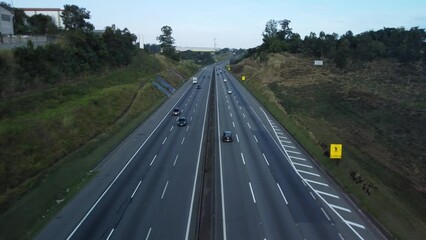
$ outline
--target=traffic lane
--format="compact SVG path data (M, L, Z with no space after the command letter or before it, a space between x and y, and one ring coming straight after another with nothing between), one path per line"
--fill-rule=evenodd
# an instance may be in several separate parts
M252 199L247 179L245 170L242 166L242 164L237 152L232 149L235 147L236 142L228 143L221 142L221 137L218 137L218 143L221 148L220 155L223 174L222 173L223 187L222 191L224 196L224 202L221 206L225 205L224 211L226 212L225 219L222 219L227 230L226 236L232 239L262 239L264 236L257 213L255 206L251 199ZM218 132L223 132L222 128L227 130L230 126L221 118L219 113L218 122ZM217 112L221 111L219 107Z
M304 234L308 234L312 236L316 236L322 238L332 239L332 237L337 237L337 230L330 228L331 224L327 220L324 215L323 210L320 210L319 203L315 201L311 201L308 203L303 203L303 208L306 208L310 211L295 211L294 215L297 223L308 222L309 224L304 224L303 229ZM250 148L247 149L250 150L255 149L258 145L266 152L271 150L275 146L276 151L280 149L274 143L262 125L255 116L252 116L252 111L244 109L239 111L239 113L236 117L241 124L246 129L245 133L249 133L245 136L249 142L245 145L249 145L252 143ZM294 172L290 164L287 164L287 169L280 169L280 173L294 173L294 179L300 179ZM298 183L299 189L303 190L305 194L304 199L307 195L307 191L302 189L306 187L299 181ZM234 98L233 100L231 109L236 109L237 105ZM310 224L311 224L318 225L311 228ZM256 158L261 159L260 153ZM253 153L249 156L253 156L257 153ZM284 155L278 156L282 159ZM237 88L234 92L238 92ZM265 175L264 177L259 179L265 179ZM316 212L311 211L316 209ZM299 205L299 209L301 209L300 204ZM276 158L272 159L276 161ZM257 176L254 173L253 176ZM313 232L313 234L309 233Z
M114 228L113 226L118 224L122 216L122 211L126 209L129 203L128 194L122 194L130 191L128 181L132 182L132 179L135 174L134 167L130 166L131 171L126 173L120 178L116 182L109 192L113 197L110 198L106 197L100 202L96 208L79 228L75 235L78 239L80 234L84 238L88 237L91 238L97 236L103 236L105 233L105 229ZM165 145L171 131L164 130L160 130L148 141L148 145ZM140 151L136 157L137 158L141 156L148 156L151 154ZM109 209L116 209L115 214L105 216L105 213L109 213ZM175 124L172 116L163 124L168 124L172 122ZM142 160L143 163L143 159L137 159L131 163L134 165ZM142 172L146 172L147 161L145 164L139 165L146 170ZM152 165L157 155L155 156L148 166ZM140 174L141 176L146 175L144 173ZM99 215L98 213L103 213L103 215ZM188 99L192 99L191 95ZM84 230L88 227L88 231ZM137 182L134 179L133 182ZM93 221L90 219L96 219Z
M176 139L171 139L170 145L172 149L162 149L161 152L173 152L169 150L177 149L176 157L174 152L166 156L158 155L159 160L167 161L163 163L159 163L164 169L165 165L171 171L160 170L164 178L158 179L156 174L153 179L145 179L140 187L148 191L141 200L135 199L143 203L139 205L134 205L136 209L132 209L128 214L124 215L123 224L114 231L114 238L119 239L124 236L128 239L139 239L149 234L151 239L165 239L176 238L176 236L185 236L186 224L186 219L189 213L190 197L192 191L193 175L188 173L195 172L195 167L194 150L198 149L193 147L200 142L200 135L201 131L198 122L203 121L202 110L199 114L195 114L194 122L186 127L179 127L172 131L179 132ZM138 223L150 223L146 225L138 225ZM142 212L148 205L149 207L146 212ZM169 226L165 230L164 226ZM164 187L160 186L163 182ZM154 199L159 198L158 202ZM141 230L134 231L136 228ZM161 191L161 197L159 197Z
M271 174L268 168L268 161L264 156L265 150L261 148L254 129L250 129L246 123L246 119L236 112L234 104L230 111L234 110L235 120L236 125L234 129L239 133L239 149L241 152L241 158L244 158L245 166L247 170L249 180L251 183L255 197L257 200L257 208L261 217L262 225L265 230L265 236L269 239L297 239L302 237L289 209L283 196L281 195L279 186Z
M281 135L277 136L278 141L284 142L283 148L291 148L289 152L299 153L297 156L291 156L297 171L302 175L298 177L304 176L306 182L310 187L315 186L312 190L315 193L310 192L313 198L321 198L318 201L321 206L321 210L327 218L335 219L333 224L337 226L339 237L342 236L349 238L364 238L368 239L379 238L386 238L374 226L353 204L341 191L337 191L334 184L313 160L312 161L297 142L292 139L284 129L282 130L287 134L289 139L283 139ZM255 105L260 105L249 93L245 100L249 99L254 102ZM313 174L322 176L319 180L310 178L317 178ZM257 107L249 108L254 112L256 112ZM364 228L366 222L371 226L368 228ZM322 191L323 185L327 186L326 190ZM269 130L273 132L272 122ZM262 118L262 115L255 117L258 119ZM338 198L339 195L343 196L345 198ZM296 146L289 146L289 144L293 144ZM299 152L305 154L300 156ZM311 174L313 168L315 173ZM304 161L309 161L307 165ZM242 91L247 92L244 88ZM299 159L304 160L302 163ZM261 108L258 110L263 112ZM240 85L239 81L237 84Z

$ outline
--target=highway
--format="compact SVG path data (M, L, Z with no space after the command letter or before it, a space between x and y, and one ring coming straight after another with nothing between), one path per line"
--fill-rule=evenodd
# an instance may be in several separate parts
M303 149L234 77L226 71L222 64L202 68L197 75L201 89L189 80L171 96L164 104L130 135L95 168L96 175L55 217L38 235L37 239L196 239L202 190L203 162L206 154L212 155L214 160L214 183L212 227L211 239L385 239L363 213L352 203L315 163ZM206 151L206 139L209 116L214 120L214 140L211 152ZM182 109L181 115L188 120L187 126L177 127L177 117L170 114L175 107ZM226 129L232 132L233 142L222 142L221 135ZM214 100L215 111L209 111L209 98Z

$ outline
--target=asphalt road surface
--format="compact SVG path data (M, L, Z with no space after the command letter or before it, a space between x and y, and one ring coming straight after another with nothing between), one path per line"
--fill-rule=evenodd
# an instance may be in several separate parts
M208 116L213 117L215 139L213 150L214 164L214 188L212 225L213 239L385 239L368 219L339 189L321 170L299 145L232 75L225 71L222 65L204 67L197 75L200 89L189 80L169 98L163 105L130 135L93 170L98 172L93 180L76 195L38 235L35 239L195 239L198 225L203 161L206 151L206 137ZM186 117L188 124L182 127L177 126L177 116L172 116L171 111L178 106L182 111L180 116ZM210 91L214 85L215 89L213 98L216 111L208 111ZM233 142L222 142L221 135L226 129L232 132Z

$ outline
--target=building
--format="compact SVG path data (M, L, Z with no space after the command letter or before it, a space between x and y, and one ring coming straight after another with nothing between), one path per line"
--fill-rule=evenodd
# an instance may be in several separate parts
M0 31L1 35L14 35L13 18L13 9L4 6L0 6Z
M61 16L62 11L63 13L63 9L57 8L21 8L25 13L26 15L31 16L38 14L48 15L48 16L52 17L53 21L56 25L57 27L62 28L63 28L63 22Z

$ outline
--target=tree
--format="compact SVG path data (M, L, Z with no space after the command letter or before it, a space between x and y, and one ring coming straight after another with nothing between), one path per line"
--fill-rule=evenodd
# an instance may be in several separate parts
M53 21L53 20L51 16L40 14L36 14L27 18L27 20L30 25L30 32L34 34L54 34L59 30Z
M280 21L279 20L280 27L281 25L281 30L277 33L280 39L280 40L285 41L289 40L291 37L293 33L291 27L290 29L289 24L292 22L289 20L285 19Z
M173 45L175 41L175 40L172 36L173 31L171 27L166 25L165 27L164 25L161 29L162 34L156 38L160 43L161 48L163 55L175 60L178 60L178 55L176 54L176 50L174 46Z
M90 18L90 12L88 11L84 8L79 8L78 6L74 5L64 5L64 10L61 15L65 29L66 30L78 30L87 32L91 32L94 30L94 26L90 23L85 21Z

